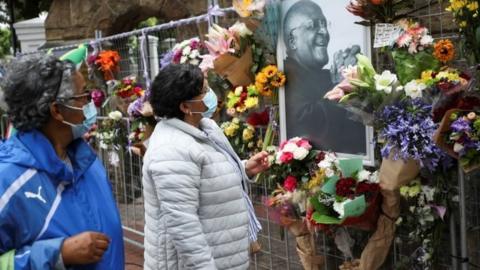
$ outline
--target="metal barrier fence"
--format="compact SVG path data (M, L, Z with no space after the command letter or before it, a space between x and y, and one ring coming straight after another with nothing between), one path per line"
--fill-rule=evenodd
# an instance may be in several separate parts
M142 161L138 156L131 154L126 148L116 149L119 158L117 166L112 164L112 149L108 150L97 147L98 153L103 160L112 184L113 189L121 214L126 241L139 247L143 248L144 211L142 193ZM255 184L250 187L253 202L263 228L259 236L259 241L262 247L262 251L252 256L250 269L303 269L296 251L296 242L292 235L286 230L269 219L269 209L263 205L262 199L271 192L265 184ZM158 31L148 31L146 43L148 59L147 72L153 79L159 68L159 61L163 53L172 48L175 43L191 37L202 36L207 32L208 26L206 22L200 22L181 26L176 28ZM112 38L100 43L103 49L112 49L118 51L122 58L118 77L134 75L141 79L144 72L141 60L139 46L143 37L141 32L133 32L117 38ZM471 260L470 265L474 267L480 265L480 200L479 196L480 184L475 181L478 177L473 175L467 177L467 197L465 201L467 208L469 238L467 243ZM422 23L430 28L435 38L444 37L451 37L456 38L456 30L451 23L447 23L450 19L444 11L447 1L419 1L415 4L416 8L425 6L425 8L412 14ZM458 213L454 213L446 226L440 269L459 269L458 247L461 243L457 240L458 232L457 220L459 219ZM324 269L338 269L345 259L342 254L337 248L332 238L322 233L318 233L316 237L318 245L318 252L325 255ZM383 269L396 269L399 261L409 257L415 252L415 248L404 244L409 235L398 235L389 257ZM348 230L358 242L358 249L354 250L354 254L358 256L363 245L369 237L368 233ZM237 18L232 12L225 17L219 19L220 24L226 25L230 24ZM384 58L375 54L377 68L388 66ZM53 53L60 55L72 47L53 48ZM3 135L5 128L5 117L3 117L1 127Z

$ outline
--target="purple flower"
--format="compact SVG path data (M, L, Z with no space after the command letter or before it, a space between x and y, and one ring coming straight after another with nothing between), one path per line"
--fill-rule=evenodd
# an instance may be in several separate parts
M431 106L420 99L407 99L385 107L381 112L376 114L376 118L380 129L378 136L385 141L381 150L382 157L388 157L393 152L394 154L393 159L413 159L419 161L421 166L426 168L433 173L439 164L443 164L443 160L446 156L434 143L432 139L434 133L437 127L430 116Z
M141 98L137 99L129 104L127 111L128 115L133 118L142 116L141 113L141 111L143 107L143 102Z
M174 55L173 51L170 51L163 55L163 56L160 61L161 62L160 65L161 69L162 69L169 65L173 60Z
M458 119L454 121L451 125L452 130L455 132L471 132L470 122L462 117L459 117Z

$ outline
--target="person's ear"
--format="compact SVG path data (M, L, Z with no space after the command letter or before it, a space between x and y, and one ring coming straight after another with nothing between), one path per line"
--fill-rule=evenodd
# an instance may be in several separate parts
M187 106L185 102L181 102L179 106L180 110L186 115L192 115L191 108L190 110L189 106Z
M294 34L290 34L288 40L288 44L289 42L288 47L292 50L296 50L296 40L294 36L292 35Z
M52 102L50 105L50 114L52 118L58 121L63 122L64 120L64 118L62 114L61 115L61 110L59 105L60 104L56 102Z

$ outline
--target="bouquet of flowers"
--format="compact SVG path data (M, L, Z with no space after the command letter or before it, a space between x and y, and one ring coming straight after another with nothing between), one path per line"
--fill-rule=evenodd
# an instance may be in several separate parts
M240 158L245 159L249 157L260 150L262 143L260 136L254 127L242 121L238 118L234 118L230 121L225 122L220 125L224 133L230 142L235 151L239 156Z
M454 109L447 112L438 130L435 135L435 140L438 145L444 149L453 157L459 160L460 165L468 172L472 171L480 166L480 116L476 113L480 113L477 111L466 111Z
M286 79L285 75L281 72L278 69L275 65L268 65L261 70L255 77L255 85L261 95L269 97L272 96L273 92L284 85L285 85Z
M161 60L161 68L165 67L171 63L176 64L183 64L187 63L198 66L202 60L201 51L204 47L199 38L196 37L191 39L183 41L175 45L172 50L165 54Z
M114 74L119 71L119 64L121 59L118 53L118 52L111 50L106 50L100 52L94 61L94 62L98 67L98 69L102 71L104 75L104 78L106 81L115 79L114 78Z
M206 35L208 39L205 44L209 52L208 56L203 57L203 62L199 65L204 69L214 69L216 73L228 79L233 86L242 86L249 85L252 81L250 70L253 63L252 51L250 47L253 32L250 31L244 23L236 22L234 25L227 29L221 27L215 24L210 28L208 34Z
M319 192L309 198L309 200L313 208L310 210L309 221L314 225L334 225L355 226L359 228L368 230L374 228L378 217L379 189L377 174L364 170L361 159L346 159L338 161L335 172L332 176L328 178L321 188ZM319 163L320 169L330 162L324 160Z
M134 76L129 76L124 78L116 85L116 89L114 91L114 95L128 101L133 101L140 97L144 95L145 91L142 87L142 85L138 83L136 77Z
M396 75L387 70L383 71L382 74L377 74L370 60L365 56L361 54L357 54L357 66L350 66L343 70L343 74L344 80L332 90L325 95L326 99L339 102L343 106L354 114L354 119L367 125L373 125L374 117L374 113L387 104L389 104L403 96L403 87L400 83Z
M227 112L230 116L234 116L238 113L242 113L249 109L258 107L259 103L258 91L254 85L251 85L247 87L243 86L239 86L234 89L234 91L230 91L227 96Z
M349 4L346 8L349 12L356 16L362 17L365 21L358 23L360 24L368 26L372 25L376 23L391 23L398 19L406 16L406 13L399 14L400 12L410 8L414 6L414 0L351 0Z
M419 25L419 23L404 19L397 22L397 25L402 29L400 35L395 41L392 56L394 60L397 74L401 83L405 84L411 80L419 78L422 71L427 70L437 70L439 66L438 60L433 56L431 48L433 44L433 38L428 33L428 29Z
M381 154L383 158L394 160L413 160L419 163L420 167L424 167L431 172L435 171L443 159L444 155L442 151L434 144L432 138L437 126L433 121L430 115L431 109L431 105L427 104L421 99L405 99L394 104L386 106L377 116L378 122L378 135L375 142L382 146L381 150Z
M95 136L98 139L100 148L106 150L110 147L117 149L126 144L126 134L124 134L125 127L122 121L122 113L119 111L113 111L108 114L108 118L100 123L97 128Z
M479 17L480 13L479 6L479 2L476 0L450 0L450 5L445 9L453 14L454 20L458 25L461 33L465 38L461 39L465 44L466 49L471 53L466 53L466 56L470 56L471 63L480 63L480 22Z
M139 117L139 118L135 118L132 122L130 127L131 131L129 135L128 136L130 143L134 144L134 145L142 142L149 138L152 132L153 132L153 128L155 125L155 118Z

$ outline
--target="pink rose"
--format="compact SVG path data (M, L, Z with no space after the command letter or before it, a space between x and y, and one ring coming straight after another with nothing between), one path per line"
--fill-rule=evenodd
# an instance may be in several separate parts
M294 156L293 153L289 152L283 152L280 157L280 161L283 163L289 163L292 159L293 161Z
M283 141L280 145L280 149L283 149L285 145L290 141L287 140L285 141Z
M288 191L292 192L296 189L297 185L297 179L293 176L289 175L284 181L284 189Z
M309 142L309 141L305 139L300 139L302 140L297 141L296 145L299 147L309 150L312 148L312 147Z

